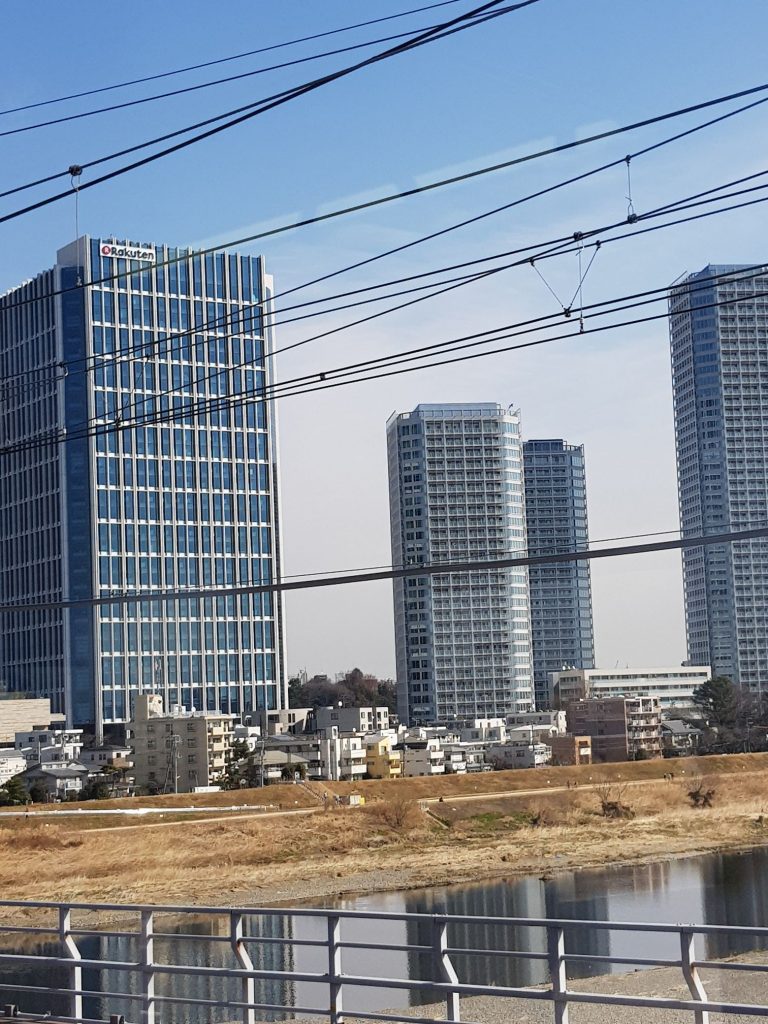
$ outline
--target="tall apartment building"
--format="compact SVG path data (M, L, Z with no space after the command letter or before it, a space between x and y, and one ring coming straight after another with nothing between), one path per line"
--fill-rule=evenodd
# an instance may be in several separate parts
M444 562L508 558L525 552L525 532L522 450L519 412L494 404L456 404L452 405L419 405L414 411L391 416L387 426L392 556L395 567ZM418 576L394 581L395 628L399 716L410 724L451 723L459 719L495 717L532 708L532 689L528 581L525 567Z
M536 708L549 708L549 674L565 667L590 668L594 666L594 643L590 567L587 561L529 567L534 688ZM588 527L584 449L560 439L526 441L523 446L526 514L528 549L530 555L556 554L586 548L588 544Z
M765 525L768 506L768 356L768 266L760 272L737 266L709 266L675 284L670 293L670 330L680 518L683 537L749 529ZM682 554L689 663L711 666L713 671L757 692L768 687L768 538L687 549Z
M4 615L0 627L0 685L10 692L50 698L55 711L66 711L68 722L100 731L132 717L132 699L141 692L159 691L167 705L237 714L286 706L281 603L270 594L151 600L153 592L268 582L281 574L276 432L273 407L258 398L271 379L270 334L261 321L262 303L270 301L271 285L260 258L226 253L202 255L186 249L82 237L59 251L55 266L0 298L0 378L6 382L0 412L0 604L84 602L68 610L28 610ZM90 606L91 598L123 597L141 593L142 600Z

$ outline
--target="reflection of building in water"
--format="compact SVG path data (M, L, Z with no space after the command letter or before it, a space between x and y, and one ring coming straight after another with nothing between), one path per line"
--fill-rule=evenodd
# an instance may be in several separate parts
M44 993L26 992L5 988L5 985L44 986L64 989L67 983L66 969L46 966L43 970L33 964L8 963L0 964L0 1005L16 1005L21 1013L45 1015L64 1014L68 1011L66 997ZM15 945L16 936L12 936L11 943L6 945L8 937L4 940L0 951L4 953L17 953L35 956L46 956L55 957L61 954L60 945L56 942Z
M193 967L238 967L229 939L230 923L228 914L213 918L169 919L158 914L155 919L156 936L154 946L155 963ZM155 987L156 996L174 996L180 999L204 999L239 1002L243 999L241 980L237 978L203 976L192 973L174 976L157 973ZM163 1003L159 1018L166 1024L204 1024L230 1021L238 1015L232 1009L197 1006L193 1003ZM292 945L255 942L246 943L255 969L288 971L293 969ZM140 958L139 942L134 938L113 937L91 940L95 947L87 955L95 958L134 961ZM256 939L260 937L292 939L291 917L271 916L244 918L244 936ZM255 985L255 1002L289 1006L294 1002L292 985L279 980L257 979ZM138 993L140 981L138 974L112 970L99 971L99 983L90 987L112 992L129 991ZM104 1003L93 1017L108 1019L111 1013L123 1013L129 1020L138 1018L136 1002L126 1000L122 1006L111 1000ZM259 1011L260 1019L268 1019L269 1015ZM192 935L200 938L185 938Z
M708 924L765 927L768 917L768 851L761 848L738 853L701 857L701 885L704 907L703 921ZM750 949L768 949L768 941L760 936L724 934L697 938L700 948L708 957L717 958Z
M461 981L474 984L492 984L504 986L530 986L545 982L548 977L546 961L489 955L482 951L491 950L547 953L546 934L544 928L506 925L493 919L505 917L542 919L565 917L603 919L605 898L600 890L582 888L580 876L569 874L550 880L531 878L407 894L406 909L410 912L439 913L484 917L485 921L448 925L449 947L478 949L479 953L452 957ZM566 930L566 950L571 953L605 955L610 949L610 933L594 929ZM431 922L424 920L409 922L407 943L429 945L431 941ZM411 977L432 978L432 959L424 954L412 954L409 961ZM576 977L598 972L589 964L569 965L569 976ZM430 1001L426 994L423 999L414 1001Z

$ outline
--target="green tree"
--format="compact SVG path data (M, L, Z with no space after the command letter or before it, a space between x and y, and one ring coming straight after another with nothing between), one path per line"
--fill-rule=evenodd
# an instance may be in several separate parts
M84 800L101 800L110 798L110 787L107 781L100 779L92 779L85 784L76 798Z
M695 690L693 696L693 703L700 708L710 726L719 730L731 732L736 728L739 709L739 702L737 689L729 678L722 676L716 676L704 683Z
M18 775L10 778L6 784L0 790L0 806L13 806L24 805L27 801L28 795L26 790Z

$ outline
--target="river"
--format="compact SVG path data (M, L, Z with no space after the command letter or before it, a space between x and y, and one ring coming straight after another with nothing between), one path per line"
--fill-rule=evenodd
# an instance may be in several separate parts
M455 926L450 933L451 946L518 948L545 949L543 932L501 930L491 919L498 916L708 924L765 925L768 921L768 847L750 851L676 859L661 863L559 873L550 876L501 879L480 883L311 901L308 906L399 913L443 913L487 916L488 923ZM403 951L402 945L430 942L424 926L418 922L344 921L344 940L386 942L391 951L344 951L344 971L379 976L429 978L431 966L425 955ZM646 933L594 932L569 939L569 952L631 956L677 956L677 937ZM210 921L200 920L195 932L211 938L194 942L174 937L167 921L160 926L170 934L155 941L155 959L159 962L216 966L234 965L227 944L218 940ZM463 956L459 968L462 981L487 984L534 985L546 979L541 962L482 956ZM255 964L264 970L324 971L327 963L324 949L289 945L251 947ZM50 984L57 972L45 972L44 980L30 968L0 966L0 1003L18 1003L25 1012L63 1011L46 996L26 996L3 989L3 983ZM269 981L257 985L257 1000L299 1006L327 1004L327 988L316 984ZM224 979L176 978L158 980L158 994L240 999L239 985ZM249 932L291 939L325 939L325 920L294 917L255 919ZM361 1009L363 997L368 1009L404 1008L419 1001L418 994L384 989L351 990L344 995L346 1010ZM78 942L84 958L137 959L137 949L131 939L87 937ZM711 936L699 939L698 953L712 959L768 945L746 935L741 943L731 937ZM182 1005L164 1007L161 1019L169 1024L201 1024L214 1020L231 1020L234 1013L225 1011L216 1019L209 1012ZM84 988L100 991L124 991L132 976L122 972L84 970ZM86 1016L97 1018L119 1011L136 1020L135 1008L89 997L85 1006ZM585 963L572 966L571 977L605 973L611 965ZM58 955L58 946L52 944L23 947ZM192 931L188 920L178 930Z

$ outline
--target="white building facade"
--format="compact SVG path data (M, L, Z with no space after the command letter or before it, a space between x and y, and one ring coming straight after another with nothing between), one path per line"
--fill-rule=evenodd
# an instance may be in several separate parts
M392 415L387 425L392 557L395 567L509 558L526 553L522 447L519 412L495 404L459 405L420 405L410 413ZM532 708L531 634L527 571L522 567L406 577L394 581L395 633L397 658L398 712L401 720L416 725L498 716Z
M658 699L662 711L693 708L693 692L711 677L712 672L710 666L681 666L672 668L632 669L569 669L553 673L550 677L554 700L563 708L569 700L582 700L591 698L634 697L648 696Z

